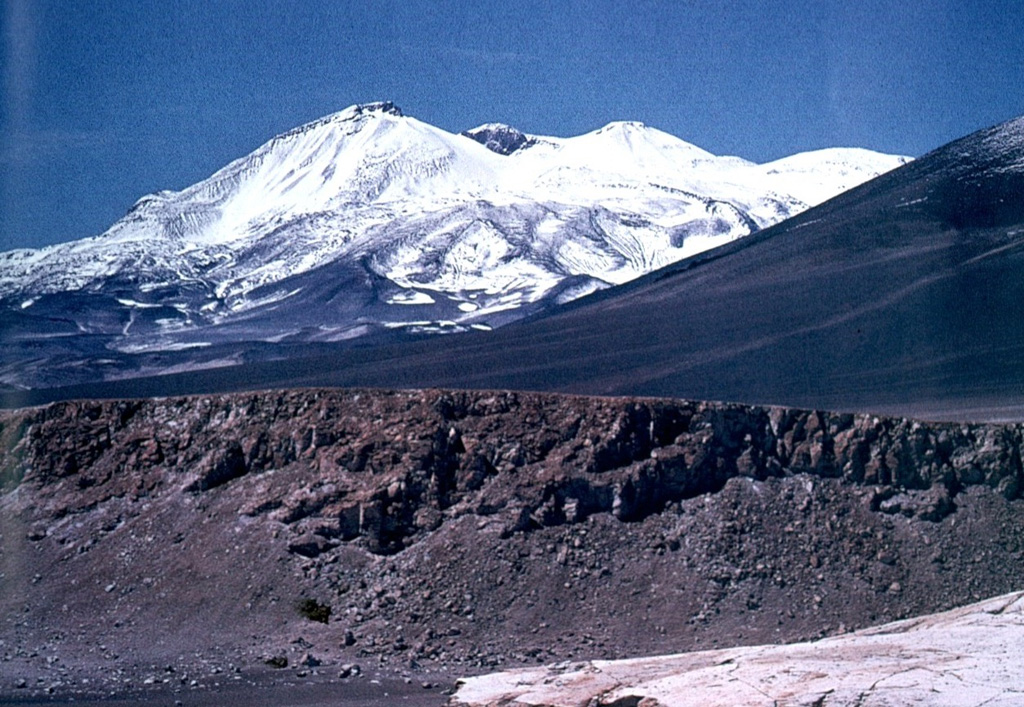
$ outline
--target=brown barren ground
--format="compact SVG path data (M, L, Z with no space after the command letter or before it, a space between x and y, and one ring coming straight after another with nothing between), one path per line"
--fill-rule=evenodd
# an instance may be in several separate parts
M815 638L955 606L1024 587L1020 425L927 424L899 419L676 401L497 392L307 390L137 401L73 402L7 413L1 418L3 494L0 501L0 701L88 699L159 704L441 704L455 677L510 667L595 658L613 658Z

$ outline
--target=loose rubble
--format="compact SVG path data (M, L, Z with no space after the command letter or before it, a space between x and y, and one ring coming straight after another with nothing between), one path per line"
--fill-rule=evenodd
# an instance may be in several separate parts
M1020 425L927 424L903 419L668 400L599 398L503 392L308 390L149 400L64 403L0 414L0 693L104 694L129 689L202 690L237 682L294 680L351 682L386 677L443 687L459 676L519 666L806 640L960 605L1024 587Z

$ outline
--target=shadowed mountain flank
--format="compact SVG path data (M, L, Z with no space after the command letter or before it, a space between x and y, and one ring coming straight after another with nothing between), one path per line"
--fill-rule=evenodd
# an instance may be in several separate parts
M947 419L1019 419L1024 393L1024 231L1024 120L1018 120L966 137L770 229L497 331L345 350L322 349L281 362L254 362L231 368L12 396L7 404L92 395L127 396L301 385L504 388L616 395L653 395L881 412Z

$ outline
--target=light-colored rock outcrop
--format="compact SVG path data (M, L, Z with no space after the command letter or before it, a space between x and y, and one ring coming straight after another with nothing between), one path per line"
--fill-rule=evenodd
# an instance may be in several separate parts
M778 646L757 646L617 661L595 661L504 672L464 679L450 704L462 706L627 707L742 706L886 706L922 705L1007 707L1024 703L1024 592L1017 592L943 613L906 620L819 641Z

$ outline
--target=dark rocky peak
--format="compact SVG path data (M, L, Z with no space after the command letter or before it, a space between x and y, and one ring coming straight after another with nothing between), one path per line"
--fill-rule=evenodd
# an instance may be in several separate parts
M505 124L487 124L466 131L461 134L478 142L494 152L503 155L509 155L517 151L535 145L535 140L513 127Z
M598 134L615 131L642 130L646 130L648 126L644 123L639 121L613 121L596 131Z
M359 129L366 124L367 118L388 115L399 117L405 117L400 108L390 101L382 101L349 106L343 110L320 118L292 129L277 136L255 153L254 155L267 148L296 136L321 129L332 124L351 124L350 129ZM243 160L252 159L251 155Z
M358 116L367 114L378 113L393 115L399 117L403 116L402 110L391 101L381 101L355 105L352 109L353 116Z

